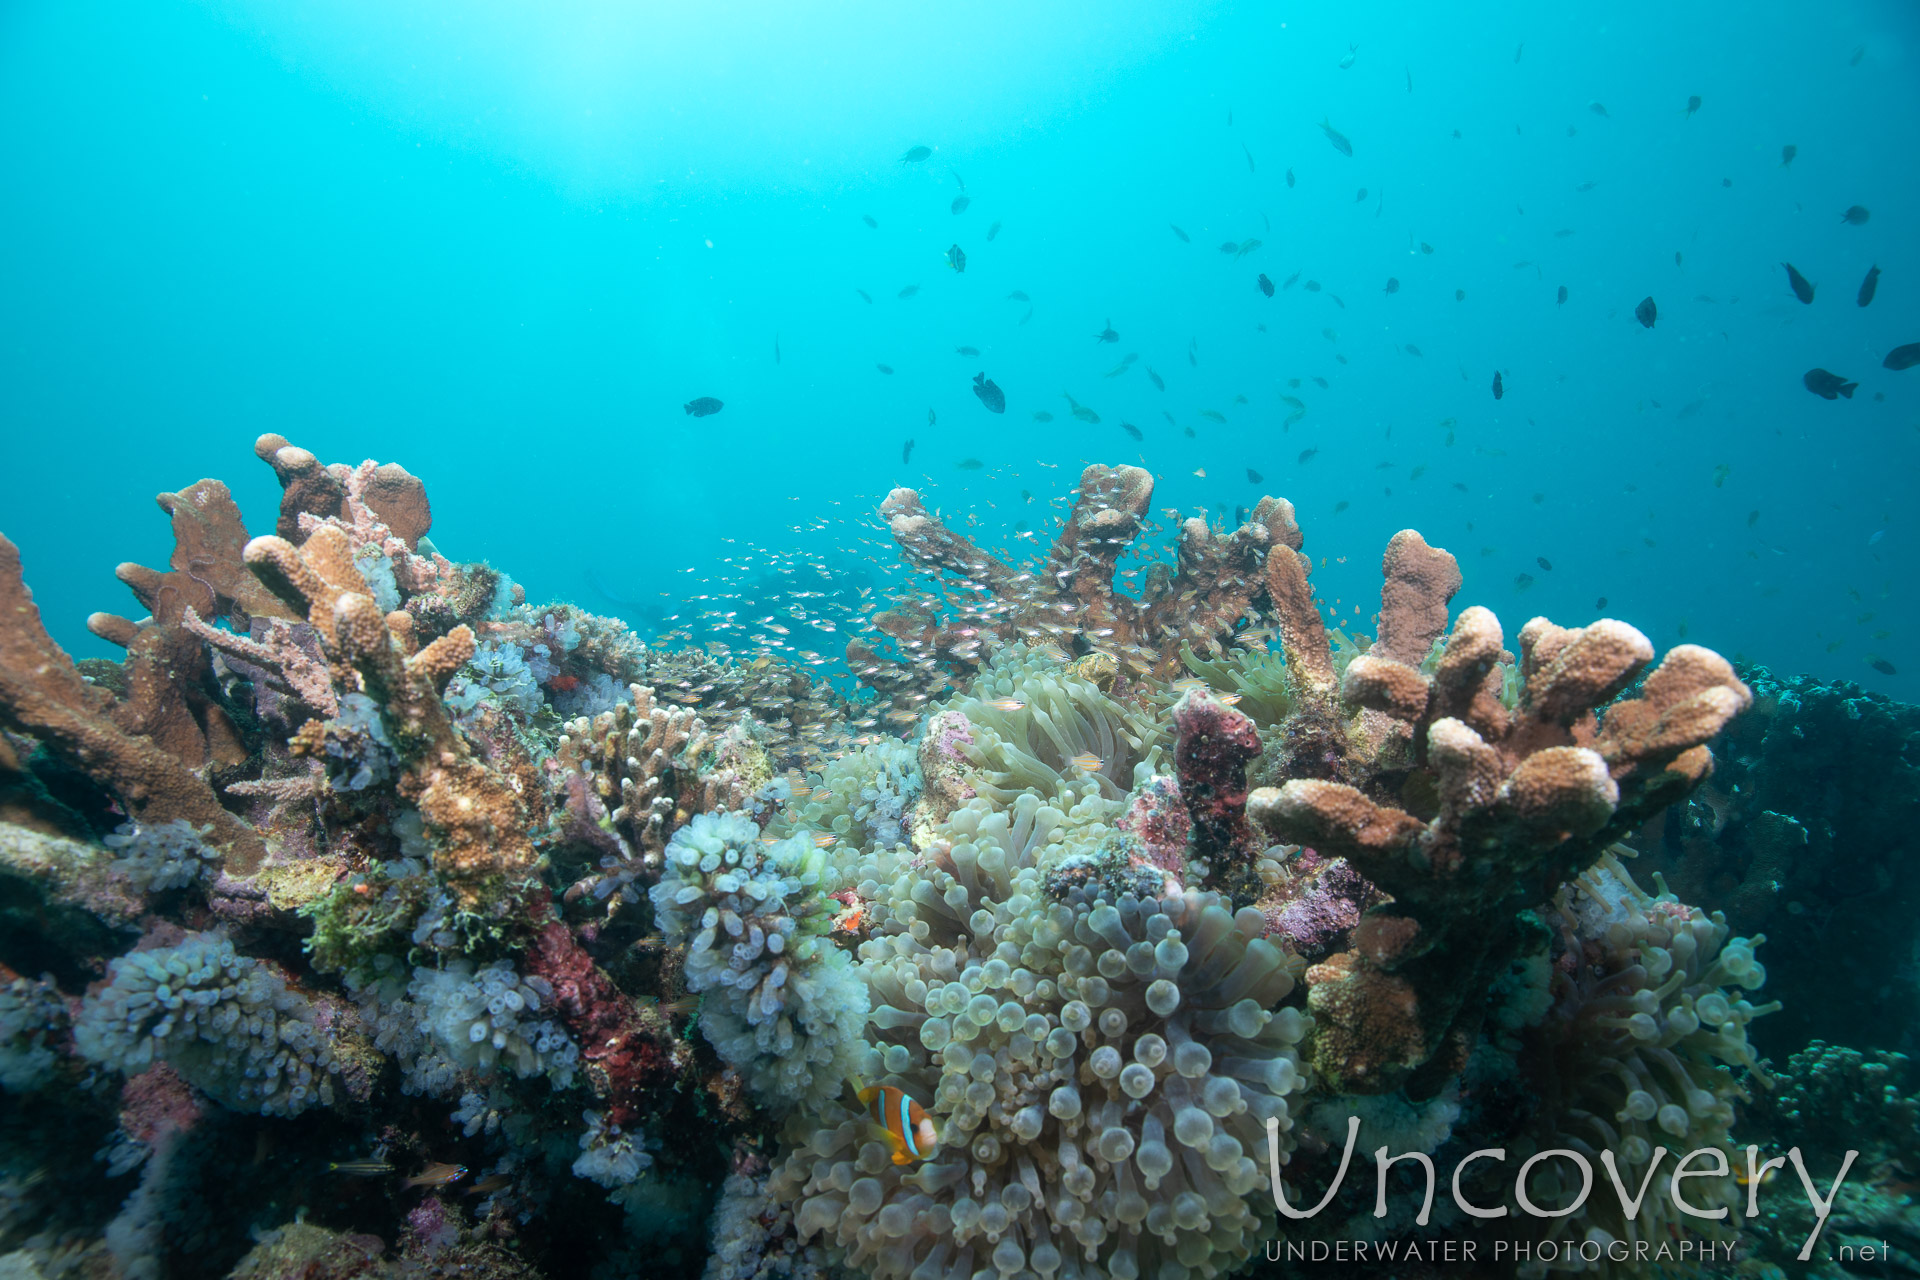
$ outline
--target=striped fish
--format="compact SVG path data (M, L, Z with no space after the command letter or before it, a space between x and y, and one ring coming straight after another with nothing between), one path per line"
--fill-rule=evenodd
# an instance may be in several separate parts
M868 1117L883 1131L895 1165L906 1165L931 1157L938 1144L933 1122L921 1105L894 1085L859 1087L856 1091L857 1098L867 1109Z

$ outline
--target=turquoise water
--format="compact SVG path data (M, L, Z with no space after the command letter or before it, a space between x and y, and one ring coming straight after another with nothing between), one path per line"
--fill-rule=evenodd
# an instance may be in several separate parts
M1275 1247L1481 1245L1496 1276L1532 1275L1516 1245L1687 1242L1712 1254L1598 1268L1599 1275L1920 1276L1920 655L1914 652L1920 369L1887 368L1920 348L1920 6L1895 0L1737 4L600 3L12 0L0 19L0 1279L1084 1279L1301 1274ZM878 512L904 485L956 532L1015 562L1045 554L1090 463L1150 471L1152 521L1119 567L1128 593L1192 515L1243 541L1163 613L1111 607L1103 575L1010 580L847 666L878 610L927 603ZM286 540L176 545L154 500L209 476L230 483L253 536L274 533L282 486L250 453L267 432L334 464L402 463L432 496L430 544L393 473L289 491ZM1633 1213L1598 1194L1548 1221L1525 1199L1524 1161L1603 1152L1652 1197ZM1432 1156L1459 1201L1427 1223L1409 1160L1380 1222L1368 1152ZM1445 558L1399 539L1397 626L1378 620L1382 549L1409 527L1455 556L1466 581L1444 609ZM1665 1151L1749 1161L1692 1186L1729 1219L1691 1221ZM1312 579L1262 525L1243 524L1265 494L1296 504ZM115 566L178 564L142 619ZM1108 546L1091 509L1059 546L1078 573ZM18 594L9 539L52 642Z
M1270 492L1297 503L1325 597L1372 608L1378 548L1408 525L1460 556L1469 600L1574 624L1601 598L1664 647L1680 638L1901 695L1912 681L1916 376L1879 367L1888 349L1920 339L1913 240L1916 11L1899 3L1608 6L982 5L967 8L438 4L17 4L1 13L0 392L10 476L0 508L56 637L78 655L111 652L80 627L87 612L128 606L111 566L166 554L152 493L220 475L264 530L276 489L246 449L272 429L326 457L397 460L428 481L443 549L505 565L539 597L565 596L656 633L720 559L806 549L852 586L892 567L869 513L891 486L910 483L1002 547L1089 460L1146 464L1159 478L1154 507L1224 516ZM1828 403L1800 385L1815 365L1859 381L1857 396ZM1007 393L1003 418L969 394L982 369ZM1818 284L1810 308L1788 292L1782 260ZM1063 390L1100 413L1098 427L1069 418ZM1871 308L1853 297L1873 264L1883 273ZM704 420L680 410L698 395L726 402ZM1351 140L1351 158L1328 144L1322 118ZM1644 296L1659 306L1651 332L1633 319Z

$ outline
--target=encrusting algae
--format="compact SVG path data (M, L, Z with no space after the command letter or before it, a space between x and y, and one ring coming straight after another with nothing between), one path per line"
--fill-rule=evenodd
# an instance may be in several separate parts
M1735 1149L1742 1092L1765 1086L1744 1034L1764 972L1724 921L1632 884L1617 843L1710 775L1710 741L1751 697L1718 654L1685 644L1663 659L1626 623L1524 624L1514 656L1490 611L1448 609L1462 579L1451 555L1405 530L1387 547L1377 641L1353 641L1324 622L1292 504L1266 497L1230 532L1191 519L1136 596L1115 586L1116 563L1145 529L1154 481L1142 468L1090 466L1044 560L1024 570L988 553L896 489L879 514L927 585L898 593L847 646L852 693L779 656L660 650L575 605L532 606L504 573L439 553L423 484L397 465L330 466L271 434L255 447L284 487L275 533L249 540L227 489L211 479L162 498L178 542L170 571L120 567L148 616L90 620L128 659L75 666L43 630L13 545L0 539L0 983L0 1089L43 1096L141 1181L95 1202L32 1186L8 1189L77 1254L109 1261L142 1240L211 1274L276 1275L280 1257L374 1275L572 1275L557 1223L624 1223L596 1257L625 1266L711 1211L713 1276L1225 1276L1298 1225L1275 1219L1272 1171L1317 1185L1331 1139L1309 1115L1417 1116L1425 1149L1502 1123L1459 1102L1465 1082L1532 1081L1531 1140L1648 1160L1659 1143ZM165 1196L234 1140L317 1143L275 1195L238 1186L232 1216L262 1229L254 1251L168 1237ZM1671 1224L1588 1215L1553 1230L1650 1239ZM285 1205L344 1206L323 1231ZM1488 1240L1537 1227L1482 1222Z

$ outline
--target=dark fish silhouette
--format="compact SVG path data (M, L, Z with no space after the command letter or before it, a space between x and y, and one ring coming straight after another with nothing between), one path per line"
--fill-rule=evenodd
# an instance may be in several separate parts
M1112 327L1109 319L1102 331L1094 335L1096 342L1109 343L1117 343L1119 335Z
M884 375L891 375L895 372L892 366L882 363L876 363L876 367L877 371Z
M980 353L979 349L971 346L959 346L955 348L956 354L967 357L978 357Z
M1397 293L1400 288L1400 283L1397 278L1389 277L1384 288L1384 293L1389 295Z
M1920 363L1920 343L1909 343L1895 348L1888 354L1883 362L1883 367L1890 370L1899 371L1911 368Z
M1350 141L1342 134L1331 126L1330 122L1324 118L1320 126L1331 144L1335 149L1345 156L1352 157L1353 151Z
M1657 319L1657 307L1653 298L1649 295L1637 305L1634 313L1637 320L1645 327L1650 329L1654 327Z
M1419 242L1419 250L1426 255L1431 255L1434 251L1432 246L1426 242Z
M865 302L872 305L873 300L870 295L863 290L856 288L855 291Z
M1243 142L1243 149L1250 172L1256 171L1255 161L1250 151Z
M1557 305L1564 305L1568 298L1568 288L1564 285L1558 286L1557 297Z
M1873 300L1877 290L1877 281L1880 271L1877 264L1870 267L1859 288L1856 301L1859 307L1867 307Z
M1797 154L1797 146L1793 144L1787 144L1782 147L1781 167L1789 167Z
M862 220L870 229L877 229L879 224L875 218L871 215L863 215Z
M1239 248L1238 242L1230 241L1221 243L1220 250L1223 254L1238 254Z
M1299 280L1302 273L1297 271L1291 275L1287 279L1281 286L1283 290L1290 287Z
M1589 110L1595 114L1604 118L1611 118L1605 105L1599 102L1589 102Z
M1169 223L1170 229L1182 243L1190 243L1190 236L1181 228L1177 225Z
M1163 379L1149 366L1146 371L1148 377L1159 391L1165 392L1165 385Z
M901 300L905 300L913 298L919 291L920 287L916 284L912 284L902 288L897 294L897 298Z
M986 233L985 237L987 241L992 242L997 237L1002 225L1000 221L996 221L991 224Z
M1411 356L1423 358L1423 352L1415 344L1407 343L1404 347L1405 352Z
M1130 437L1137 441L1143 440L1143 434L1138 427L1128 422L1122 421L1121 426L1128 433Z
M1897 670L1894 664L1883 658L1876 658L1868 660L1868 665L1881 674L1889 676L1897 675Z
M955 197L951 203L950 210L952 214L957 215L965 212L970 205L971 198L963 194Z
M977 471L983 469L984 463L976 458L966 458L955 464L956 469L967 471Z
M1316 293L1321 291L1321 284L1316 280L1310 279L1305 282L1303 288L1307 291Z
M1493 398L1499 400L1503 398L1504 392L1503 380L1500 372L1497 370L1493 376L1492 385L1492 390Z
M1005 398L1001 389L982 372L977 374L974 380L974 393L989 412L1000 414L1005 412Z
M1291 189L1295 187L1295 176L1293 171L1290 167L1286 172L1285 179L1287 187Z
M912 438L908 438L905 442L903 447L901 456L903 464L907 464L914 449L916 441Z
M1685 111L1685 116L1689 118L1700 109L1702 102L1701 96L1693 95L1689 97Z
M1521 44L1517 45L1513 61L1517 66L1521 61L1522 55L1524 48L1524 41Z
M1275 288L1268 276L1263 273L1258 275L1256 283L1258 288L1266 297L1270 298L1274 296Z
M704 417L719 412L724 406L721 400L711 397L700 397L686 403L683 407L686 414L697 417Z
M1466 294L1464 289L1456 289L1455 294L1456 302L1463 302Z
M1316 456L1319 451L1317 447L1313 447L1302 451L1299 455L1297 461L1300 464L1304 464L1310 461Z
M1807 370L1802 380L1808 390L1824 399L1831 401L1839 397L1852 398L1858 384L1821 368Z
M777 365L782 362L782 354L777 332L774 339L774 354Z
M967 259L964 250L957 243L950 246L946 254L947 264L958 273L964 273Z
M1249 482L1253 484L1259 484L1263 482L1263 477L1261 473L1250 467L1246 469L1246 474Z
M908 149L899 157L900 163L917 163L928 159L932 153L931 148L923 145L918 145Z
M1362 187L1358 189L1354 203L1364 202L1368 194L1368 188Z
M1543 557L1536 557L1536 562L1542 570L1548 571L1552 571L1553 567L1550 561L1547 558Z
M1870 219L1870 212L1866 207L1859 205L1852 205L1841 214L1841 220L1850 225L1865 225Z
M1783 262L1782 265L1786 272L1790 286L1796 298L1804 304L1812 304L1816 286L1808 282L1805 278L1792 264Z
M1015 290L1008 295L1007 300L1026 302L1030 301L1029 295L1023 291Z

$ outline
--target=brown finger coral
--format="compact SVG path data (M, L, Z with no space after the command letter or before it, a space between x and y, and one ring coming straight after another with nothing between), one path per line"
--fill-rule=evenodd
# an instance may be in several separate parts
M1314 1065L1348 1092L1377 1092L1446 1075L1478 1024L1485 989L1512 954L1515 914L1591 864L1610 843L1697 783L1711 765L1704 745L1751 697L1718 654L1681 645L1646 680L1639 697L1597 710L1621 692L1653 657L1652 645L1636 629L1610 619L1568 630L1536 617L1520 631L1519 703L1510 710L1500 697L1504 652L1498 620L1477 606L1461 613L1430 677L1420 669L1459 577L1451 558L1408 531L1397 536L1386 558L1380 645L1349 665L1340 693L1350 712L1351 776L1362 785L1299 778L1253 793L1248 813L1275 837L1345 859L1394 900L1370 909L1354 931L1352 948L1309 971L1310 1003L1318 1020ZM1416 812L1385 802L1393 794Z

